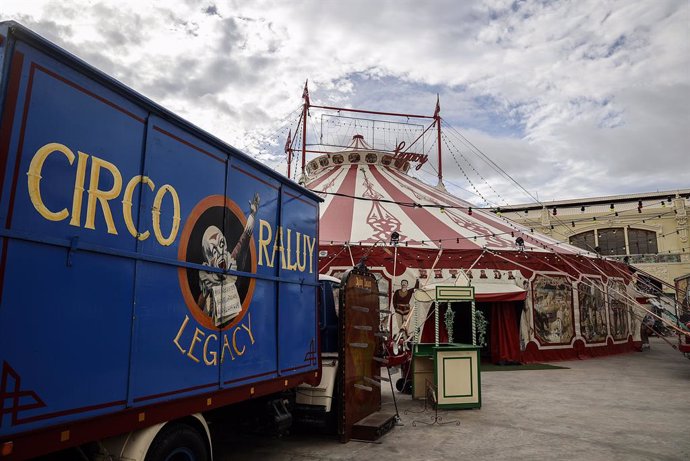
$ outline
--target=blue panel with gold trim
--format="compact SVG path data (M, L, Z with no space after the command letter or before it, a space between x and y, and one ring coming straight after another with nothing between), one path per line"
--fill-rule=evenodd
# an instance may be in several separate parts
M3 43L3 53L13 52L3 60L0 132L0 191L0 438L137 407L294 375L318 369L316 312L318 197L241 153L35 36L31 45L10 37Z

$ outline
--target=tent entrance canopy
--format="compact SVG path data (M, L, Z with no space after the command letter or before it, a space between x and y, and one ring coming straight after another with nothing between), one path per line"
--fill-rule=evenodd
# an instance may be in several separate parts
M450 292L452 287L440 284L428 285L414 292L414 296L421 314L421 318L425 319L430 316L430 311L435 301L437 307L448 302L447 309L451 309L451 303L472 301L471 310L460 310L455 314L469 314L469 319L465 316L465 321L460 320L456 317L453 330L461 337L465 338L468 333L472 344L476 344L476 328L475 309L481 309L491 325L490 331L484 330L483 335L488 333L490 357L494 363L519 363L521 358L520 354L519 333L519 314L523 309L527 294L526 290L511 283L483 283L479 282L466 286L455 286L460 294L462 288L471 288L475 299L462 299L461 293L456 300L444 300L443 288ZM465 329L463 334L463 323Z
M502 284L496 283L483 283L479 282L471 285L474 289L475 301L480 302L497 302L520 301L524 301L527 295L527 291L513 284L506 283ZM415 299L420 302L426 302L435 301L436 291L437 284L431 284L419 289L415 291Z

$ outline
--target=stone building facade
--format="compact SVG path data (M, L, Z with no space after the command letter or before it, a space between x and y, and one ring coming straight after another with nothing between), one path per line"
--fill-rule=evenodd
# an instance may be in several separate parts
M506 217L541 233L590 251L595 251L604 256L624 260L664 282L663 291L673 293L674 279L690 274L690 249L688 217L690 210L690 188L682 190L587 198L546 202L542 204L529 204L501 207L500 212Z

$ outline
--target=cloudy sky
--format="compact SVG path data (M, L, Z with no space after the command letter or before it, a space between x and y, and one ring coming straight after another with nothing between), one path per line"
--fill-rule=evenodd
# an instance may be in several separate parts
M285 173L285 135L301 104L302 87L308 78L312 103L432 115L438 93L444 122L458 132L541 201L690 187L690 4L687 0L475 1L336 1L120 0L116 1L38 0L1 0L0 19L18 21L200 127ZM449 190L480 205L486 200L497 205L531 202L531 198L468 148L460 147L461 157L444 157L444 174ZM432 162L416 175L435 184Z

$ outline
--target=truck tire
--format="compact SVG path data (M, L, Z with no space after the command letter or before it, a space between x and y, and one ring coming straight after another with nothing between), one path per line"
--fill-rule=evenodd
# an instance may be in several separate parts
M182 423L175 423L165 427L154 439L146 455L145 461L207 461L210 459L206 443L204 438L199 432L189 425Z
M412 392L412 384L411 380L406 380L403 378L399 378L396 382L396 388L400 393L407 394L411 394Z

